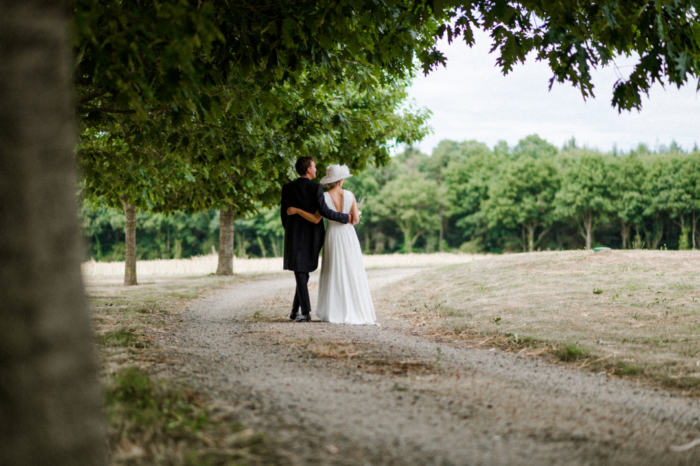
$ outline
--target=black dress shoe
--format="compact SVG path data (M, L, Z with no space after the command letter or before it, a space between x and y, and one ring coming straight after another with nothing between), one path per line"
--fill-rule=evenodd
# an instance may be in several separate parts
M298 316L298 312L296 311L291 311L289 318L291 320L296 320Z
M302 314L302 315L298 317L295 321L300 323L305 322L311 322L311 318L309 314Z

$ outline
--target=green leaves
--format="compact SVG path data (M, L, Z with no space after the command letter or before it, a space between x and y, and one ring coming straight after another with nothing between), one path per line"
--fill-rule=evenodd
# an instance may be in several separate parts
M608 65L613 57L622 55L639 57L633 73L615 84L612 104L620 110L641 109L641 94L648 94L650 88L655 82L668 83L680 86L700 76L700 41L698 37L698 8L694 0L678 0L666 2L605 0L601 2L576 2L567 0L538 2L524 1L515 3L495 2L459 3L460 9L450 9L444 13L456 26L438 28L438 32L447 31L449 39L462 33L469 44L471 28L476 27L490 32L494 42L492 51L499 53L497 62L506 75L514 65L525 60L529 53L534 52L538 60L547 60L553 73L550 83L568 81L580 89L584 97L593 96L594 84L591 80L590 68ZM438 61L438 57L422 56L425 71Z
M590 209L602 213L607 211L611 206L609 200L611 196L609 191L613 180L609 178L606 161L601 154L583 150L572 154L572 159L568 162L562 181L562 191L557 195L558 207L561 211L570 214Z
M488 199L481 204L481 208L484 212L490 227L503 226L508 228L521 227L526 234L528 239L527 244L522 244L525 250L533 251L536 244L534 237L536 228L543 228L546 232L554 221L554 200L559 188L560 181L558 169L550 158L537 158L527 155L508 165L496 182L491 186Z
M437 228L439 220L438 211L440 204L443 200L438 196L437 185L434 181L426 179L421 173L404 173L386 184L374 200L370 199L369 203L377 216L389 218L397 224L403 233L406 252L410 253L414 244L420 236Z
M193 211L233 204L239 217L276 202L280 185L289 180L289 167L297 156L313 154L320 163L342 162L361 170L370 162L385 164L392 144L419 140L426 131L427 111L404 110L406 77L413 74L412 51L430 42L431 16L408 15L406 2L370 3L353 0L291 3L263 0L254 7L214 2L188 2L144 3L138 0L76 1L76 50L81 58L76 67L77 109L82 135L79 156L85 174L84 191L95 203L117 207L126 199L144 209L167 212L182 209ZM419 3L411 8L416 14L423 10Z
M700 30L692 0L580 3L572 2L428 2L421 0L328 0L295 2L260 0L252 6L247 3L179 0L155 3L138 0L75 1L76 111L82 136L78 153L85 177L83 188L93 202L117 207L124 198L144 209L167 212L182 209L193 211L233 204L241 216L277 202L279 186L289 179L292 160L311 153L321 165L342 162L358 172L370 164L387 164L391 145L419 141L427 131L428 111L407 107L405 88L416 69L416 57L426 73L446 60L435 47L435 39L446 34L450 41L461 36L470 45L475 27L490 32L504 74L534 51L538 60L547 60L553 72L551 83L568 81L579 87L584 97L593 96L590 68L606 64L618 54L639 56L634 72L617 82L612 103L621 109L640 108L642 95L657 81L681 85L699 74ZM473 225L479 222L479 206L486 198L491 175L498 170L496 152L439 169L440 177L469 180L446 189L455 211L461 211L460 221ZM545 142L532 139L508 156L548 150Z

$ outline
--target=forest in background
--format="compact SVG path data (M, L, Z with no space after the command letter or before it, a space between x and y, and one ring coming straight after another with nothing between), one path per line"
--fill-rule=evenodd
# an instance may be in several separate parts
M577 249L604 246L620 249L692 249L700 242L696 224L700 213L700 154L696 148L687 152L674 143L652 149L642 144L632 151L603 153L597 150L578 147L573 139L559 149L536 135L530 135L511 148L504 141L491 148L477 141L454 142L445 139L428 155L409 147L384 166L373 166L347 180L344 188L354 192L358 200L365 197L361 222L355 227L365 254L450 251L499 253L519 251ZM219 210L208 210L192 214L181 212L170 214L139 212L137 216L138 259L184 258L214 252L218 246ZM101 261L124 261L124 211L112 209L91 209L86 203L82 210L82 224L87 247L86 257ZM240 257L275 257L281 255L283 234L278 209L270 209L235 221L235 256Z

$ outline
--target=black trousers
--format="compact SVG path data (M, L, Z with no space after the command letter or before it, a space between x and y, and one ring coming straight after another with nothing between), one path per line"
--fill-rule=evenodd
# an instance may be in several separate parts
M301 314L306 315L310 315L311 309L308 288L309 272L295 272L294 273L296 281L296 291L293 303L293 312L298 312L299 308L301 308Z

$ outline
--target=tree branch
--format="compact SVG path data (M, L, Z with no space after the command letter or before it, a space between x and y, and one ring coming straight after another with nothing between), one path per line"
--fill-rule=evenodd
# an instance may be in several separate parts
M546 228L539 234L537 238L537 242L538 242L551 230L552 226L551 224L550 226Z
M97 90L90 93L88 94L78 101L78 104L83 104L88 102L98 97L100 97L108 93L108 91L101 90Z

